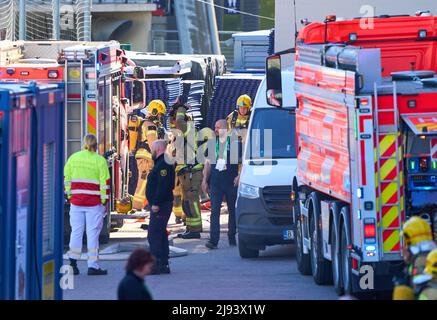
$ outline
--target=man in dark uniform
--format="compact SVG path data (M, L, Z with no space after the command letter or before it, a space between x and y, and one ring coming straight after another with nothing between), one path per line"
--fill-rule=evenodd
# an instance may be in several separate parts
M163 140L156 140L152 146L152 158L154 161L154 166L147 179L146 194L147 199L151 208L149 228L148 229L148 239L151 252L156 259L155 267L151 274L170 273L168 260L169 256L169 246L168 237L166 229L172 211L173 201L173 193L175 177L175 170L174 165L171 165L166 162L165 155L167 148L167 141Z

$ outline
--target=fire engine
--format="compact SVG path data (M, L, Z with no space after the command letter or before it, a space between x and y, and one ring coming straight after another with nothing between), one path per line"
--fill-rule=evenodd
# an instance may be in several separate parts
M392 289L392 276L402 268L403 245L401 231L404 222L412 215L421 215L437 230L437 58L437 17L419 13L415 16L383 16L373 18L373 29L363 28L360 19L337 21L336 16L330 16L322 23L312 23L302 29L297 38L295 70L295 90L298 102L297 115L298 175L294 180L292 189L293 215L296 226L297 261L300 272L312 276L317 284L333 283L338 293L374 293ZM271 104L281 108L282 86L278 71L281 67L281 55L295 50L288 50L267 58L268 80L267 97Z
M106 42L41 41L19 41L15 42L3 41L0 45L0 81L19 81L45 83L61 82L65 84L66 111L65 116L65 162L71 154L81 149L83 137L87 134L93 134L97 136L99 153L105 156L110 168L112 185L109 210L114 212L116 200L127 196L128 176L128 160L127 115L126 105L120 102L124 95L123 70L126 60L118 42L114 41ZM104 233L105 241L109 237L108 227ZM110 227L110 218L106 226Z

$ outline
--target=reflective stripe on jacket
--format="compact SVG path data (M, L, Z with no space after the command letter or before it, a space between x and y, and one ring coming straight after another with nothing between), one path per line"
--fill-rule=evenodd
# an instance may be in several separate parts
M96 153L85 150L73 154L68 160L64 168L64 179L65 193L70 202L75 205L88 207L106 203L109 199L110 189L110 176L108 167L105 158L104 158Z

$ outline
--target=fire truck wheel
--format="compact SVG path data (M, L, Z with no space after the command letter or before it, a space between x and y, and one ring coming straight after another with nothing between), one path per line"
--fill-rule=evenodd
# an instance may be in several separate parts
M331 228L331 244L332 266L332 273L333 283L335 290L339 296L343 295L343 289L341 281L342 277L341 276L341 270L339 240L339 236L337 230L334 225Z
M300 217L298 214L296 221L296 260L298 268L298 269L302 275L311 275L311 265L310 258L309 254L304 254L303 249L302 225L301 222Z
M311 237L311 264L313 277L316 284L321 285L326 285L332 283L332 279L331 262L327 260L323 257L322 246L322 242L321 231L318 226L317 219L313 216L311 220L311 225L310 229Z
M340 255L342 282L344 290L344 294L348 295L352 294L352 290L351 269L351 259L348 253L348 244L346 230L346 226L343 222L341 230Z

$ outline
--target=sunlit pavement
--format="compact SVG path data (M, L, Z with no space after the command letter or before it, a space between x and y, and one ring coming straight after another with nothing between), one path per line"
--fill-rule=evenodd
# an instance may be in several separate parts
M222 227L221 239L218 250L208 250L204 245L209 236L209 212L203 212L204 232L200 240L183 240L176 238L173 241L174 246L187 250L189 255L170 259L170 265L172 273L168 275L147 276L146 281L155 299L162 300L281 300L308 299L338 299L332 286L317 286L309 276L302 276L297 269L294 257L294 247L290 245L269 247L266 251L261 251L259 259L240 259L237 247L229 247L226 232L227 215L221 215ZM81 274L74 279L74 290L64 290L64 300L111 300L117 298L117 287L124 274L124 266L126 262L121 256L123 260L101 261L102 267L108 269L109 275L91 277L86 275L87 268L85 260L78 263ZM112 234L110 244L119 243L124 247L128 246L137 247L145 243L147 232L140 229L141 223L133 221L125 224L121 231ZM172 235L184 230L182 225L173 225L174 218L172 215L169 226ZM128 255L128 252L120 254Z

